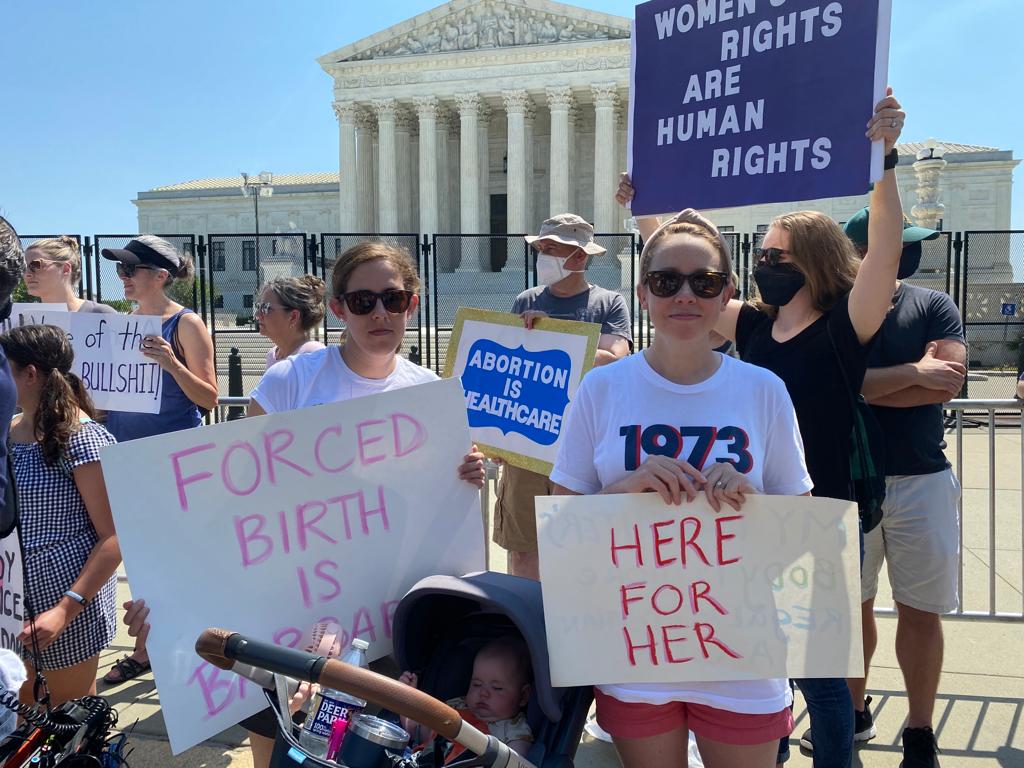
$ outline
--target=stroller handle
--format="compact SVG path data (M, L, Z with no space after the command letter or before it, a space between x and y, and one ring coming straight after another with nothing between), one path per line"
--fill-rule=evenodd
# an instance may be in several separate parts
M473 753L488 759L488 765L518 768L535 768L530 763L504 745L463 720L455 709L417 689L368 670L314 654L251 639L224 629L210 628L202 632L195 644L197 654L213 665L231 671L237 661L294 678L335 688L375 703L422 724L448 739L460 744Z

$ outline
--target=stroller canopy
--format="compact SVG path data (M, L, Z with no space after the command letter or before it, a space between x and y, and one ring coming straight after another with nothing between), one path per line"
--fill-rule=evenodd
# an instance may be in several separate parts
M533 670L533 694L544 715L550 720L557 721L562 717L562 695L565 689L553 689L551 685L540 582L494 572L480 572L461 577L433 576L421 580L404 596L396 610L393 627L395 658L402 669L415 670L424 668L437 650L437 646L464 619L504 617L522 636L530 653Z

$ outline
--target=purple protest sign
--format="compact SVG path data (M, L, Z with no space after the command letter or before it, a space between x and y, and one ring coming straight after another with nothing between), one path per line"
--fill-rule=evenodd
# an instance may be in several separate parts
M664 213L690 207L703 209L863 194L872 180L881 177L881 141L872 146L864 135L875 104L885 93L891 0L863 0L827 3L820 0L652 0L637 6L632 38L633 51L630 114L630 172L636 191L631 210L637 215Z

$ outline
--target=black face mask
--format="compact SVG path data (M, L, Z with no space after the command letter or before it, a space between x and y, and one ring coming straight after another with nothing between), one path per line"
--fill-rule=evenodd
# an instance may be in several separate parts
M777 307L787 305L805 284L805 276L792 264L784 263L776 265L760 264L754 270L753 276L761 298L766 304Z
M902 250L897 274L897 278L901 280L908 278L914 274L919 267L922 254L922 246L920 241L904 245Z

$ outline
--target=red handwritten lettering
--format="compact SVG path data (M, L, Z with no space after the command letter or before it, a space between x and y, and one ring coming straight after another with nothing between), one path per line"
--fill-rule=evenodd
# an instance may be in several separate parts
M692 613L696 616L699 612L699 601L704 600L722 615L727 615L727 612L719 602L709 595L711 588L709 583L705 581L695 581L690 586L690 600Z
M726 540L736 539L736 535L723 533L723 525L728 522L744 519L742 515L732 515L715 518L716 529L717 557L719 565L726 565L738 562L742 558L738 557L725 559L723 552L723 545Z
M637 567L643 566L643 555L640 542L639 529L638 524L632 525L633 540L633 544L617 544L615 528L611 529L611 556L612 562L615 567L619 567L618 552L621 550L632 550L635 554L635 563Z
M661 627L663 645L665 649L666 661L673 664L680 663L685 663L693 660L692 656L681 658L677 658L673 652L672 643L684 642L689 638L685 637L670 637L669 630L683 630L687 628L687 625L674 625L665 625Z
M657 667L658 663L654 633L650 625L646 625L646 635L647 643L643 644L638 643L634 643L627 626L622 628L628 654L629 664L632 666L637 666L636 651L647 649L650 659L650 664Z
M661 537L660 530L662 527L673 526L674 520L658 521L651 526L654 538L655 565L660 568L676 562L677 557L663 558L661 548L663 544L668 544L674 541L673 536Z
M700 533L702 525L700 519L695 517L684 517L680 522L680 532L682 541L681 554L681 564L685 567L687 563L687 549L692 548L705 565L711 565L700 545L696 540ZM687 538L687 523L693 524L692 534Z
M717 647L728 656L734 659L742 658L739 654L730 648L723 642L716 638L714 628L711 624L696 622L694 628L702 654L705 659L709 658L708 645L712 644Z
M673 614L679 611L685 601L683 593L679 588L671 584L664 584L655 591L651 599L651 605L658 614L665 616ZM674 594L674 606L666 610L659 605L658 596L666 592Z
M626 594L629 590L644 589L646 586L646 582L639 582L637 583L620 585L620 596L622 616L623 620L629 616L629 603L643 601L643 597L630 597Z

